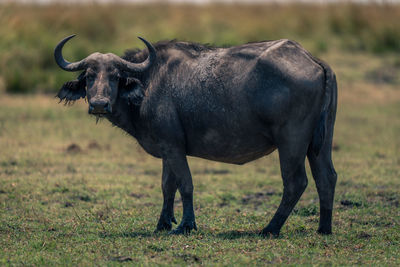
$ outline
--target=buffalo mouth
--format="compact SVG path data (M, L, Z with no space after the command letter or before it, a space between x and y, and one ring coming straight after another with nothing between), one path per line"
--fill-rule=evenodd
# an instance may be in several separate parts
M108 114L111 114L111 108L109 104L106 104L108 105L102 107L98 107L90 105L89 108L88 113L92 115L99 116L104 116Z
M88 113L95 116L101 116L99 117L104 116L106 115L111 113L110 112L104 111L92 111Z

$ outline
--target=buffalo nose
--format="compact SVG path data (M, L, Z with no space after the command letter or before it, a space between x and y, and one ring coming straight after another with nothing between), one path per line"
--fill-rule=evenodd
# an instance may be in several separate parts
M92 114L102 114L111 113L111 107L110 102L104 99L97 99L93 101L90 101L89 108L89 113Z

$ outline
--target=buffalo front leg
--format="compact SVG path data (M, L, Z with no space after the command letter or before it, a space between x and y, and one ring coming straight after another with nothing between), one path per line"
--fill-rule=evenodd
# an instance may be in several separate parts
M163 160L162 184L163 200L163 205L160 217L155 232L166 230L172 230L172 222L176 224L177 222L174 216L174 202L175 196L177 189L177 182L174 173L170 169L167 163Z
M197 230L193 206L193 186L192 179L186 157L183 153L172 153L162 161L166 164L175 177L176 179L176 184L181 196L183 207L183 214L181 222L178 227L170 232L170 234L189 234L193 229Z

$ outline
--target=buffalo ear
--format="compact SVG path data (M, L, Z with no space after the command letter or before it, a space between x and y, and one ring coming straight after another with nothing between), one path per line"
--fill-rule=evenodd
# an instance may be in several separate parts
M86 84L83 73L78 78L78 79L71 81L65 83L61 88L56 96L60 99L60 102L63 101L66 103L77 100L81 98L85 98L86 94Z
M121 98L125 99L129 102L127 103L138 106L142 103L144 96L144 88L142 84L138 79L132 78L125 78L120 81L120 90L119 90Z

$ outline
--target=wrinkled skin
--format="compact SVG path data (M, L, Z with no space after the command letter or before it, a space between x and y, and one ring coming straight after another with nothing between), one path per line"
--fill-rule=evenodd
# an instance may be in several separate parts
M58 94L61 100L72 101L84 96L84 86L89 104L89 112L97 116L104 116L114 124L132 135L150 155L163 159L162 186L164 202L156 231L172 230L172 223L176 223L173 207L176 191L179 190L183 204L183 217L178 227L170 232L174 234L183 234L197 228L193 206L193 183L186 157L192 156L234 164L243 164L278 150L284 189L280 205L271 221L260 233L264 236L276 236L306 188L305 158L308 157L320 200L320 225L318 231L323 234L330 234L336 175L331 158L331 150L336 110L336 96L337 92L335 75L328 65L312 56L295 42L287 40L272 41L247 44L229 48L215 48L183 42L173 42L159 43L154 46L157 56L149 68L141 72L126 72L117 68L115 55L95 53L89 56L84 71L77 80L66 84ZM150 55L146 50L129 52L125 56L125 60L139 64Z

